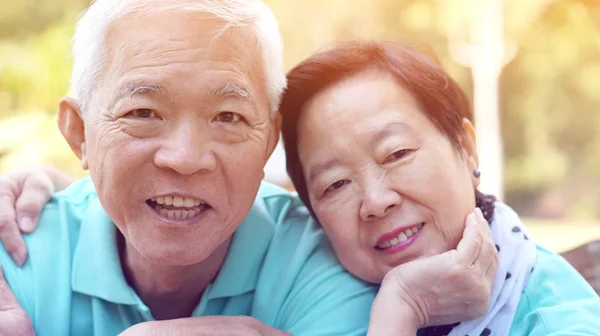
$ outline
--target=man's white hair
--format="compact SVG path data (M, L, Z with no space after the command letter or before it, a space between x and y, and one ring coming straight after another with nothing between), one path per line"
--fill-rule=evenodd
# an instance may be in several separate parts
M140 13L149 14L167 11L207 13L226 22L220 33L231 27L249 26L256 35L263 60L264 79L269 100L271 116L277 111L283 91L286 86L285 70L283 60L283 44L276 19L269 7L260 0L96 0L85 12L78 22L73 41L73 70L71 84L73 93L80 102L82 110L86 111L93 91L96 87L101 72L106 64L106 33L108 28L112 23L126 15Z

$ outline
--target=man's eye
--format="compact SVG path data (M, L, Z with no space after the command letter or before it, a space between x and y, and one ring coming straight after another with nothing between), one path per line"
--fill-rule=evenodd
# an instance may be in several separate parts
M233 112L220 112L214 119L215 121L225 123L236 123L244 120L244 119L240 114Z
M345 186L345 185L350 183L350 181L346 180L338 180L329 186L325 191L326 193L338 190Z
M406 149L402 149L395 152L390 155L385 159L384 163L390 163L398 160L401 159L406 156L409 152L410 151Z
M139 118L153 118L157 117L156 113L152 110L148 109L136 109L129 112L128 115Z

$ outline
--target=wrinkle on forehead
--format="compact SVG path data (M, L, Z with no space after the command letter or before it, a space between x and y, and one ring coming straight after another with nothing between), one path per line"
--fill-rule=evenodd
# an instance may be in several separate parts
M227 70L245 78L251 94L259 107L268 111L269 102L267 98L261 53L257 46L257 38L251 29L244 26L228 28L225 32L221 31L225 24L222 20L204 13L194 13L163 12L144 16L134 15L125 16L109 26L106 36L107 44L106 49L107 63L100 75L99 81L110 90L114 90L116 84L123 75L145 74L157 79L169 74L179 76L194 76L194 71L213 70ZM168 71L179 65L183 73L177 74Z
M252 45L256 45L256 37L251 30L240 27L233 27L222 33L217 30L225 24L222 20L199 13L171 13L165 12L145 17L124 17L109 27L107 34L107 48L109 60L115 62L129 63L137 67L158 65L167 62L171 64L179 62L202 61L206 59L218 59L224 62L230 62L239 67L260 64L260 55Z

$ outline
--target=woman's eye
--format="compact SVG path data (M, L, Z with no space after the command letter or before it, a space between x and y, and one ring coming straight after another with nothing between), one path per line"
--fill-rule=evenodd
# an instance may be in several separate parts
M221 112L213 119L216 121L224 123L236 123L244 120L244 119L240 114L233 112Z
M139 118L153 118L157 117L156 113L152 110L148 109L136 109L129 112L128 115Z
M329 186L325 191L326 193L338 190L347 184L351 182L347 180L338 180Z
M398 160L401 159L406 156L409 152L410 151L406 149L402 149L395 152L390 155L385 159L384 163L390 163Z

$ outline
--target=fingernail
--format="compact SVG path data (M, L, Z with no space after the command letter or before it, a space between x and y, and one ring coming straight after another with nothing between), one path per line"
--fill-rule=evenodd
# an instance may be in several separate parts
M24 216L19 218L19 226L21 230L22 231L27 232L31 232L33 229L34 224L33 220L29 217L28 216Z
M475 211L476 215L480 218L479 219L483 220L484 218L483 214L480 208L476 207L478 208L475 208Z
M13 252L12 254L11 252L11 256L14 261L19 267L23 266L23 265L25 261L25 257L21 255L21 254L17 252Z
M467 219L467 223L475 222L476 220L476 214L473 212L472 212L468 214Z

